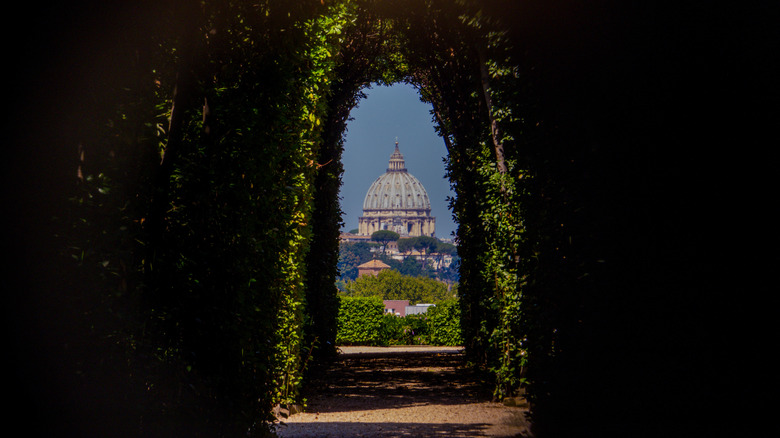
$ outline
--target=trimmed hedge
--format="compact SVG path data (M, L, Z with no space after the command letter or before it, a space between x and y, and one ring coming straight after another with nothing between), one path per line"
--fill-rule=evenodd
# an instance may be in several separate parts
M384 315L384 305L379 297L342 297L338 319L337 344L342 345L435 345L457 346L463 345L460 323L460 310L457 300L449 300L430 307L427 313L402 317L391 315Z
M463 340L460 322L460 309L457 300L449 300L440 303L432 307L427 311L430 343L434 345L456 346L463 345Z
M356 344L367 345L382 345L382 323L384 308L382 300L376 297L341 297L340 302L338 320L337 345L352 345Z

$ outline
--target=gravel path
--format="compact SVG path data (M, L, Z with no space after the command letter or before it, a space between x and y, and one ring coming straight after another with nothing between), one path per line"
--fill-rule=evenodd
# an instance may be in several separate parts
M280 437L471 437L529 437L528 424L525 418L526 409L490 402L491 396L462 365L463 357L460 347L341 347L340 362L314 386L315 392L310 396L306 412L290 416L277 428Z

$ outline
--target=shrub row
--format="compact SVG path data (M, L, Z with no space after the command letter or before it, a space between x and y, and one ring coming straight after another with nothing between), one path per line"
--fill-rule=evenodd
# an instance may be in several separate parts
M460 310L456 300L444 301L431 308L424 314L399 317L392 315L385 315L382 300L376 297L341 297L341 301L338 319L337 344L342 345L436 345L457 346L463 343L460 327Z
M381 338L384 307L381 299L376 297L341 297L337 327L337 345L381 345Z

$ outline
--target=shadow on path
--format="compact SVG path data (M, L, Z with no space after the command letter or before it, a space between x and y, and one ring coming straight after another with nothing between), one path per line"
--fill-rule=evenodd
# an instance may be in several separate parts
M353 422L332 422L328 424L330 432L324 432L316 428L323 423L312 422L289 424L289 428L283 436L292 436L300 438L317 437L413 437L429 437L433 436L459 438L486 437L489 424L425 423L399 423L385 422L375 423Z
M463 367L463 353L390 352L343 355L331 371L314 385L317 395L342 399L343 403L316 406L319 412L342 412L346 410L364 410L372 406L383 409L434 403L447 405L490 400L492 394L478 383L476 376ZM382 403L374 403L377 398Z
M423 437L436 436L461 437L502 436L506 437L529 436L525 409L507 407L491 401L492 394L485 385L480 384L478 376L464 367L464 358L461 351L445 351L415 348L410 351L399 351L341 354L337 363L311 385L306 412L289 417L277 431L281 437L355 437Z

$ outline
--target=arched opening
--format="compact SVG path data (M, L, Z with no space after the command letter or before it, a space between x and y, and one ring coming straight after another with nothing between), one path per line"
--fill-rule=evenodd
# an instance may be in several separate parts
M112 50L95 49L85 56L102 62L74 92L79 109L88 114L53 143L79 149L60 179L79 212L57 224L64 229L66 263L76 263L72 283L87 277L91 295L72 301L58 296L44 302L61 312L59 322L78 315L122 315L105 326L84 324L88 336L74 338L82 349L95 340L99 351L124 351L134 360L112 362L135 388L142 388L143 407L177 406L169 410L196 423L204 412L213 412L213 427L237 428L269 419L269 406L294 402L306 371L322 366L334 352L339 218L338 190L342 172L341 149L348 115L359 99L362 87L373 82L414 84L432 108L450 158L450 177L458 181L456 213L470 212L476 222L479 210L468 205L478 197L467 185L485 180L483 196L495 189L484 172L490 167L489 114L483 107L472 42L462 39L477 27L462 22L450 5L405 4L399 10L384 2L313 2L313 9L297 3L161 2L149 14L123 16L133 24L115 28L134 30L107 40ZM489 345L510 345L477 330L470 339L473 358L487 364ZM482 322L479 285L467 313ZM477 264L470 266L471 283L487 284ZM69 364L84 376L81 362ZM143 412L130 411L128 417L145 417ZM517 389L517 381L503 387Z
M442 140L435 132L429 104L420 101L419 92L409 84L397 83L386 86L375 84L364 89L365 96L351 112L346 128L342 159L344 171L340 193L340 199L343 217L342 231L347 231L358 227L358 218L362 215L365 198L372 183L387 170L388 159L393 151L394 142L398 141L407 168L422 184L431 200L431 215L436 217L438 236L451 237L456 229L446 200L454 195L447 180L444 162L447 152ZM416 187L418 181L405 179L399 179L396 183L406 182L402 190L393 190L401 206L410 208L421 203L419 191Z
M11 198L20 211L11 233L25 237L14 249L33 272L24 279L35 289L13 297L35 309L22 330L33 338L23 351L43 351L39 387L25 398L48 400L47 411L68 412L79 400L52 394L60 376L72 395L83 392L102 405L80 418L98 428L110 402L131 428L162 417L147 414L164 412L181 423L245 430L269 419L269 407L294 400L305 373L333 355L336 262L340 227L338 196L344 128L364 86L373 82L415 84L431 107L448 153L448 177L456 181L453 208L459 223L461 298L469 360L489 373L499 398L525 388L534 399L535 421L552 428L586 424L598 436L599 426L619 417L626 429L673 412L677 420L695 408L719 413L713 397L690 395L702 389L728 387L719 371L704 367L690 347L700 343L736 345L735 336L716 337L697 322L721 275L705 257L719 234L701 226L723 201L696 198L725 177L700 171L734 166L709 166L710 146L725 137L740 146L747 127L770 118L734 96L765 96L759 86L748 85L740 92L716 94L740 62L703 65L698 46L705 38L677 38L709 21L688 21L702 11L674 14L663 8L600 4L550 6L533 2L399 1L222 2L152 2L104 15L76 34L64 28L71 23L50 10L44 20L55 27L45 45L32 45L26 53L49 53L52 41L64 50L58 60L36 59L41 84L20 80L27 95L19 101L26 148L13 158L8 187L24 187ZM746 112L713 128L701 120L721 120L743 107ZM753 51L733 51L732 59L751 64ZM129 397L120 399L108 392L119 379ZM733 26L718 26L735 41L744 41ZM692 125L691 132L678 136L671 128ZM64 78L78 83L60 90ZM74 16L93 9L76 7ZM768 37L750 49L760 51Z
M381 5L372 4L359 11L366 19L345 33L350 48L356 50L343 56L338 67L351 73L343 76L359 80L335 86L345 91L335 112L341 115L333 130L339 138L345 127L348 114L358 101L362 87L374 81L387 83L402 82L413 85L431 106L431 116L448 154L447 175L455 191L451 206L460 223L458 241L473 247L473 256L461 264L461 277L467 286L461 296L461 307L469 322L463 328L470 360L497 371L499 384L496 389L498 398L513 394L520 388L526 355L519 323L520 289L520 261L527 257L520 251L532 252L532 245L519 246L524 237L521 220L529 203L520 201L520 196L528 189L522 179L528 172L517 149L504 150L504 133L525 128L519 107L514 107L515 115L504 121L507 131L502 134L493 108L505 104L509 115L518 95L501 102L497 98L499 84L517 80L517 70L508 66L491 75L486 64L502 57L506 62L511 51L489 53L484 49L488 35L478 22L464 22L452 11L432 7L411 15L405 15ZM381 206L391 208L392 200L383 200Z

